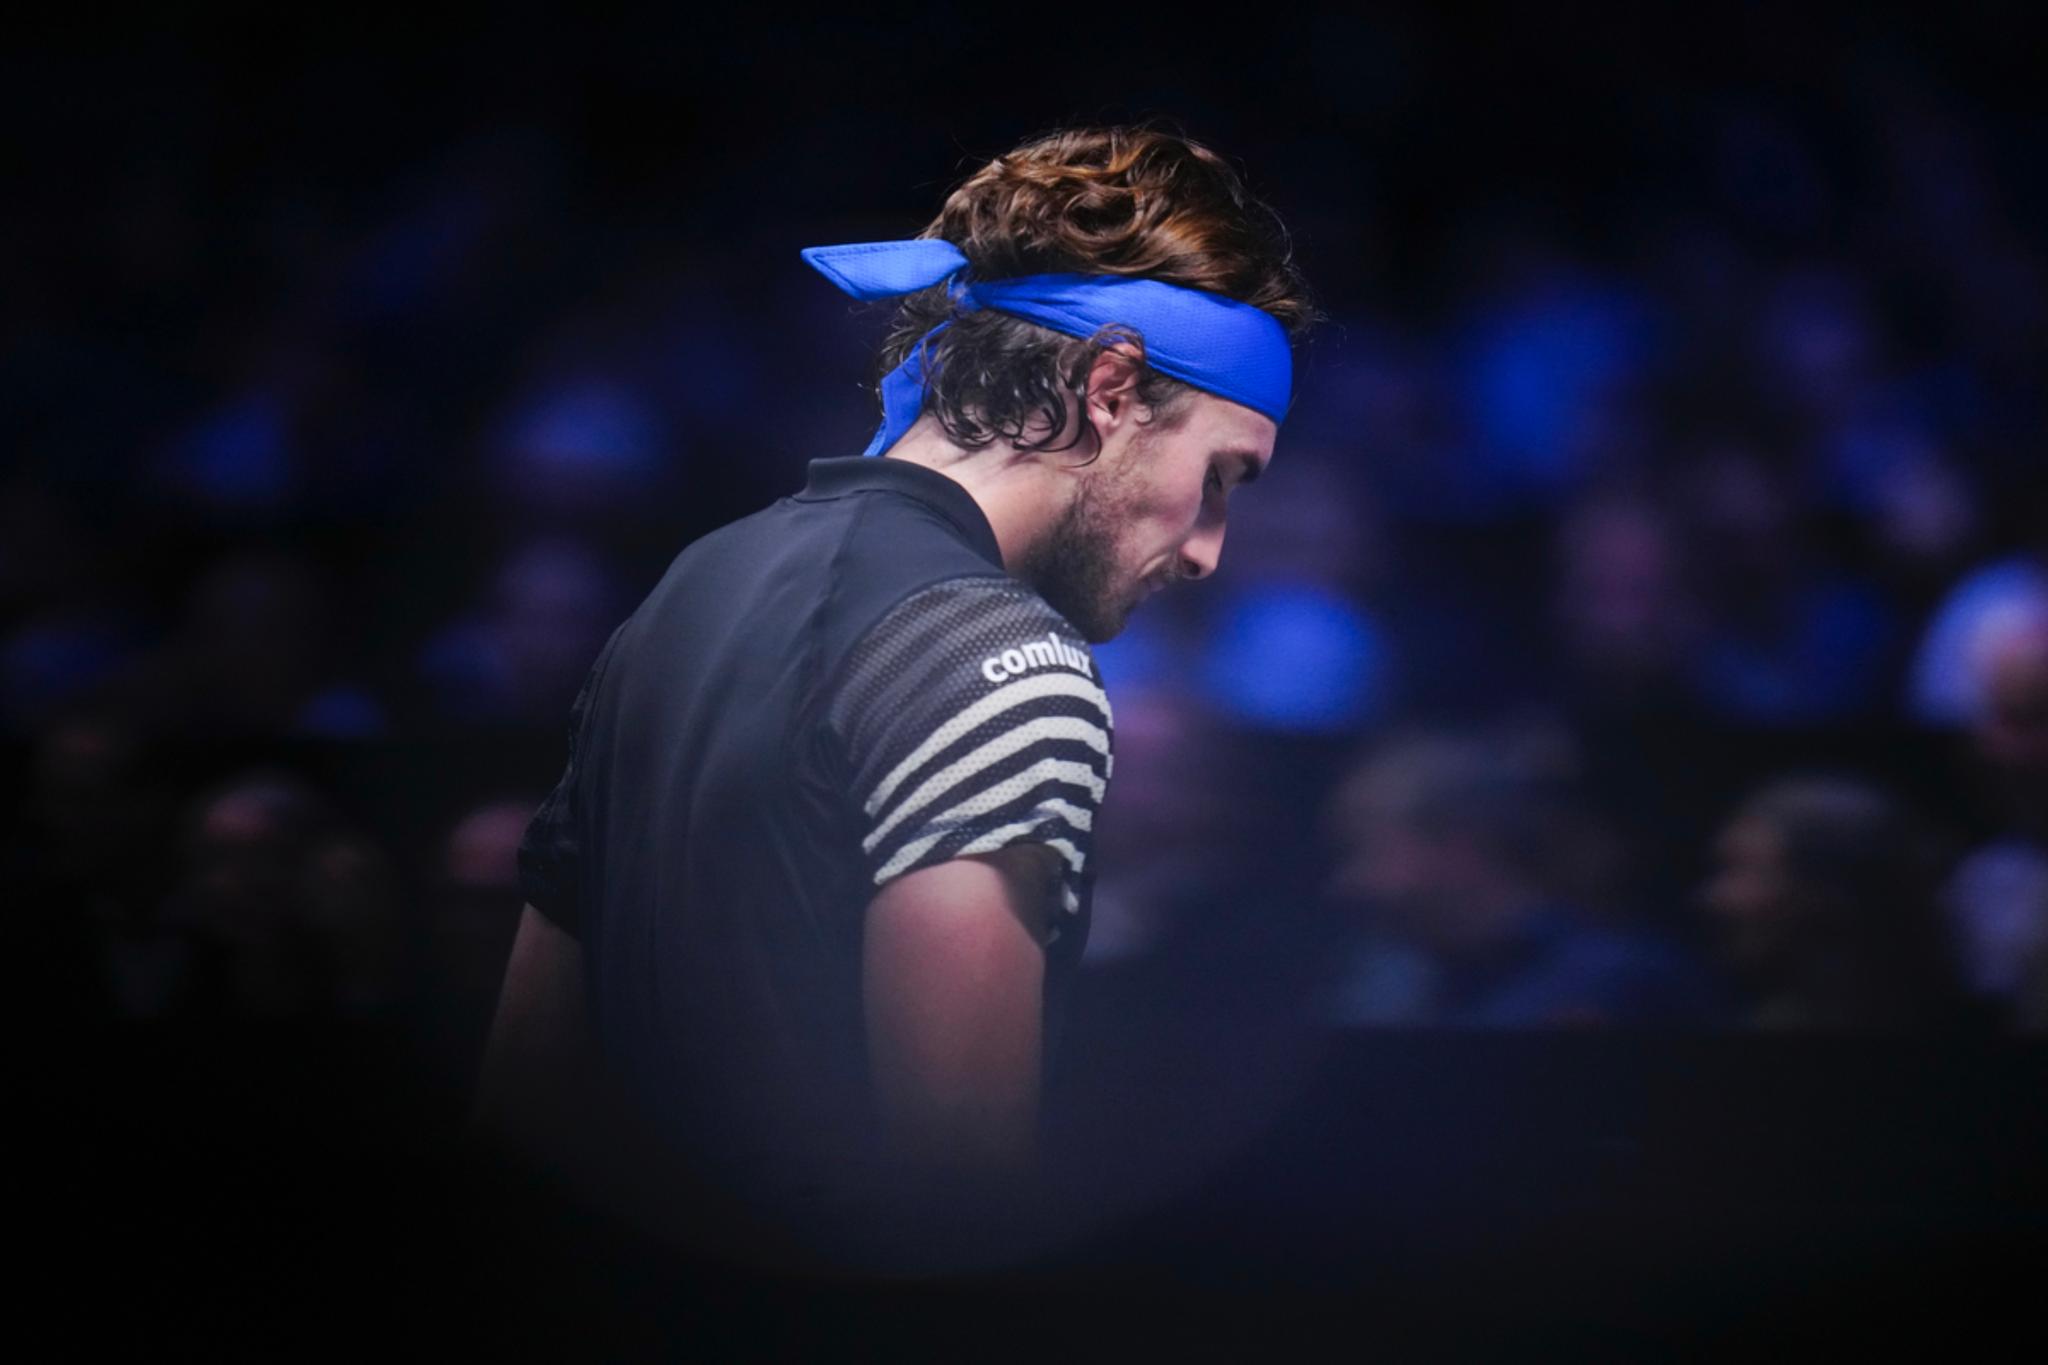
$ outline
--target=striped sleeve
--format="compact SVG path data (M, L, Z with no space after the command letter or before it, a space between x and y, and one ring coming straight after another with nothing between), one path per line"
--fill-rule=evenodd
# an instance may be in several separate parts
M911 595L885 615L853 649L832 704L832 720L848 754L868 876L876 886L927 865L1024 843L1042 843L1058 854L1065 868L1060 897L1065 911L1078 914L1086 898L1095 821L1112 769L1112 716L1090 652L1073 628L1030 590L1007 576L952 579Z

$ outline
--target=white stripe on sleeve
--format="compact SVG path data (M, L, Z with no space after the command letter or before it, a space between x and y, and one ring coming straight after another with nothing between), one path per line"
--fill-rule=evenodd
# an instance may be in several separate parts
M967 809L995 810L1016 799L1046 780L1055 780L1079 786L1089 791L1096 800L1100 800L1106 785L1088 765L1070 760L1049 758L1041 760L1001 783L976 793L967 800L931 818L931 823L938 827L933 833L914 839L889 860L887 867L894 868L908 864L948 834L955 832L963 821L975 812ZM865 845L871 852L876 840L871 837Z
M955 857L995 851L1006 846L1017 836L1026 833L1042 822L1044 815L1035 813L1032 818L1003 826L979 836L954 852ZM907 844L874 875L878 884L913 864L949 831L940 831ZM1057 837L1037 840L1060 853L1074 873L1079 874L1084 868L1084 854L1069 841Z
M866 812L873 817L901 783L929 759L995 715L1030 701L1051 696L1072 696L1093 703L1109 719L1108 701L1101 687L1090 678L1064 671L1040 674L1011 682L959 712L925 739L880 782L865 803Z
M1079 740L1106 758L1110 748L1108 736L1101 726L1090 720L1063 716L1038 718L1018 726L978 747L918 786L864 840L864 849L870 851L907 817L936 800L956 786L1006 758L1035 744L1058 740ZM1093 794L1100 801L1104 783L1086 768L1094 785ZM870 815L878 807L870 803Z

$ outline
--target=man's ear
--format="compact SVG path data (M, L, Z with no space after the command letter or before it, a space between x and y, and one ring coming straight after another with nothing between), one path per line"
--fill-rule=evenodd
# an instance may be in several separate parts
M1138 386L1143 374L1143 361L1140 349L1128 342L1117 342L1105 348L1093 362L1086 382L1085 395L1086 414L1098 432L1105 436L1119 424L1132 419L1138 401Z

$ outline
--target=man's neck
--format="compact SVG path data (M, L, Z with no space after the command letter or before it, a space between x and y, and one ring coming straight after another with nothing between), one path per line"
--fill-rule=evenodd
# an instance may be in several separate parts
M1015 571L1027 552L1047 531L1063 506L1065 491L1061 477L1028 452L1018 452L1013 442L1000 441L982 450L968 450L952 442L938 423L928 416L922 418L881 458L900 459L923 466L954 480L967 492L987 518L997 540L1005 567Z

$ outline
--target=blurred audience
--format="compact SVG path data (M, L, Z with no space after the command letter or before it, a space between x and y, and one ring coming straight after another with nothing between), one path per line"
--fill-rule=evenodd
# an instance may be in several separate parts
M2048 619L2019 616L1988 632L1980 645L1981 701L1970 727L1974 757L1986 781L1998 826L1996 835L1965 856L1944 887L1943 898L1966 984L1977 997L2011 1017L2037 1009L2033 996L2048 949Z
M123 590L112 543L71 498L18 477L0 485L0 734L23 738L35 735L130 664L148 643L149 627L145 606Z
M1101 832L1090 989L1221 1019L1281 1018L1318 999L1338 1021L1488 1026L1709 1023L1722 1016L1710 969L1648 917L1680 889L1633 886L1629 855L1679 882L1710 843L1721 866L1700 898L1749 1021L1778 1027L1919 1028L1950 1016L1951 981L2016 1027L2048 1030L2048 562L2039 486L2048 349L2048 253L2022 125L1954 95L1903 51L1884 73L1844 68L1839 108L1727 90L1656 134L1657 177L1611 176L1609 126L1543 125L1592 155L1512 191L1493 173L1417 180L1402 168L1474 152L1429 117L1357 119L1314 147L1318 174L1272 185L1337 324L1300 357L1300 392L1269 477L1234 497L1223 573L1160 598L1098 656L1117 711L1118 766ZM0 481L0 719L20 810L0 859L35 905L41 991L70 1016L406 1018L451 1078L473 1062L518 911L511 858L531 800L557 774L569 703L602 642L684 543L800 485L806 459L856 452L872 423L871 332L793 260L798 245L897 234L873 187L924 184L931 144L873 110L852 160L800 118L725 161L666 139L601 136L607 118L653 126L552 61L520 68L548 108L588 110L593 128L491 110L436 124L399 99L330 127L331 100L252 96L275 137L218 140L194 54L166 53L109 77L162 117L132 146L44 139L34 189L9 217L0 388L16 458ZM1773 784L1713 831L1693 769L1725 757L1752 784L1816 736L1834 736L1927 810L1985 806L1954 868L1929 867L1901 800L1849 782ZM1304 165L1297 128L1244 115L1246 164ZM1896 726L1970 747L1965 779L1899 751ZM384 53L337 52L331 88L381 88ZM69 104L84 71L22 71L32 96ZM1573 728L1477 725L1540 702ZM1614 73L1615 108L1644 108L1639 76Z
M306 781L283 771L257 770L240 775L194 799L183 816L182 870L159 913L161 922L190 947L189 1009L209 1017L373 1018L406 1005L408 953L399 887L388 861L375 844L347 826L326 798Z
M195 953L191 943L163 919L160 904L172 873L175 792L161 773L153 770L141 739L131 726L104 714L79 711L51 724L35 741L26 773L20 843L0 844L9 883L24 909L21 961L28 993L59 1019L155 1019L175 1014L191 1000Z
M542 726L564 724L571 701L606 639L633 604L624 599L616 575L599 554L577 540L545 537L520 546L498 567L487 599L438 631L421 650L420 669L440 718L450 723L511 722Z
M1354 962L1332 1001L1336 1019L1353 1023L1503 1027L1699 1024L1712 1019L1716 1004L1711 981L1675 944L1594 904L1611 864L1610 838L1578 797L1576 760L1567 740L1550 726L1516 725L1485 731L1428 731L1396 735L1377 747L1338 787L1327 817L1338 855L1330 891L1357 916Z
M1849 778L1819 776L1778 779L1746 798L1724 825L1715 843L1716 870L1700 892L1700 907L1712 924L1718 956L1746 993L1741 1018L1751 1028L1786 1031L1924 1031L1968 1023L1934 903L1935 854L1927 833L1903 804L1875 786Z
M1671 712L1687 704L1687 670L1702 624L1678 536L1659 505L1646 495L1619 491L1589 497L1567 511L1555 534L1552 603L1565 694L1590 707Z
M1693 544L1690 557L1702 567L1708 618L1692 673L1695 690L1707 710L1732 722L1767 726L1809 725L1870 718L1882 703L1896 624L1889 606L1872 586L1825 559L1802 518L1790 479L1758 453L1737 445L1708 448L1682 471L1679 486Z
M381 734L387 725L382 704L348 671L347 639L328 584L307 557L293 551L255 550L227 555L208 566L189 589L177 632L111 683L123 711L159 733L355 739Z
M1929 619L1912 664L1908 705L1914 718L1933 726L1963 726L1983 716L1992 657L2009 638L2048 626L2048 566L2038 554L2026 554L2003 559L1967 574L1942 600Z
M1199 687L1224 719L1278 733L1329 734L1353 732L1382 718L1392 701L1397 677L1392 640L1381 618L1365 599L1381 587L1385 572L1385 536L1370 489L1327 454L1310 447L1290 454L1289 477L1238 499L1230 523L1231 575L1220 600L1203 604L1206 641L1197 666Z

